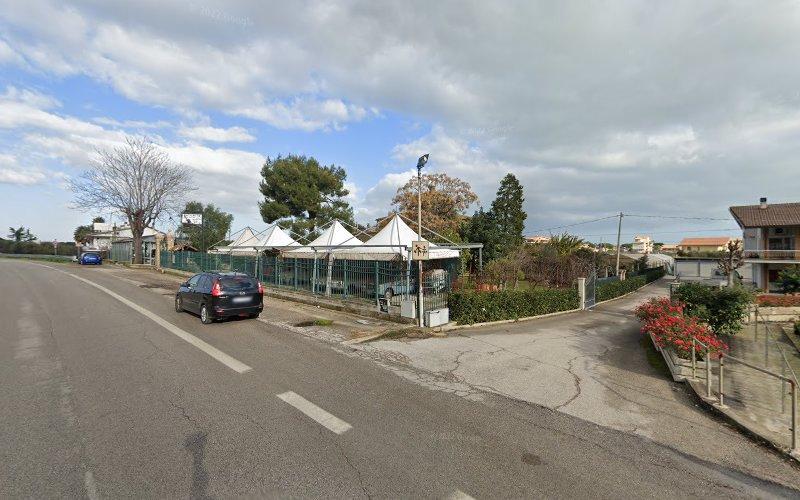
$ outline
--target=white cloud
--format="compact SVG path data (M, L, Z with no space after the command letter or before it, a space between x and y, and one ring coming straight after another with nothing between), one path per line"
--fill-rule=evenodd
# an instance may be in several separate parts
M252 142L256 140L256 137L248 132L245 128L241 127L219 128L208 126L197 126L193 127L183 127L178 131L179 135L193 140L213 142Z
M4 153L0 155L0 183L19 185L30 185L42 183L46 180L46 175L38 169L29 169L21 167L18 163L18 159L12 155Z

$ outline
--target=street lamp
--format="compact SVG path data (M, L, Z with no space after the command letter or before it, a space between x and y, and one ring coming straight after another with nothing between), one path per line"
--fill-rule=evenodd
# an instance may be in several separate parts
M418 158L417 166L418 188L418 241L422 241L421 208L421 194L422 190L421 171L427 162L430 154L425 154ZM419 327L424 327L423 310L423 261L419 259L418 264L418 323Z

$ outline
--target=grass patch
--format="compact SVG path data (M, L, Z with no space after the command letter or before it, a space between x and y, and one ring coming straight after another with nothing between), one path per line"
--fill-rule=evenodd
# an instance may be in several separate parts
M293 326L299 327L322 326L329 326L334 324L333 320L327 319L315 319L313 320L305 321L297 323Z
M648 336L642 335L640 339L640 345L644 350L649 365L653 368L661 375L667 377L671 377L671 373L661 353L657 350Z
M408 327L406 328L401 328L388 330L384 335L374 340L393 340L405 338L427 338L432 335L427 331L418 327Z

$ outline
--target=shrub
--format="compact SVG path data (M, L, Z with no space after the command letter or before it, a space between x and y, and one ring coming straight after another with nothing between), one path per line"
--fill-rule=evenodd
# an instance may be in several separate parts
M761 306L768 307L800 307L800 295L760 295L756 297L756 303Z
M525 290L509 290L478 292L474 291L454 292L450 294L449 303L451 318L459 324L470 324L482 322L522 318L579 308L579 297L576 289L533 288Z
M689 358L691 354L692 338L696 339L706 345L712 353L727 349L729 347L716 336L708 326L695 317L686 314L685 304L665 298L657 298L640 305L636 310L637 317L643 322L642 333L651 334L659 347L672 347L680 357Z
M724 287L720 288L707 286L701 283L684 283L674 291L674 298L684 303L688 314L706 322L716 334L734 335L742 328L742 322L748 314L748 305L753 301L750 293L742 287Z
M608 300L627 294L643 286L664 276L666 272L663 267L647 269L637 274L629 276L625 281L614 280L598 284L596 291L596 298L597 302Z
M795 293L800 292L800 266L794 265L779 272L779 279L781 288L784 293Z

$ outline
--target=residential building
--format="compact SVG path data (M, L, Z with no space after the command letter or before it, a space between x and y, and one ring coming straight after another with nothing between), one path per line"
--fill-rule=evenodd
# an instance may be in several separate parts
M725 236L727 237L695 237L685 238L677 245L677 249L682 252L707 253L711 253L724 251L727 245L733 238Z
M660 249L661 254L662 253L666 253L668 254L677 252L678 248L676 244L663 244Z
M128 225L116 227L108 223L94 223L93 227L95 232L87 239L86 247L96 249L107 250L111 248L112 241L123 239L132 239L132 233ZM163 232L148 227L144 229L143 237L153 239L158 235L164 236Z
M790 266L800 264L800 203L788 203L768 204L767 198L761 198L759 205L732 206L729 210L743 231L745 262L752 264L754 283L760 288L769 292L780 292L779 275L780 271Z
M533 236L529 236L525 237L526 243L531 244L546 244L550 242L551 238L552 237L539 235L535 235Z
M635 253L641 253L648 254L653 252L653 241L651 237L647 236L637 235L634 239L632 247L632 251Z

